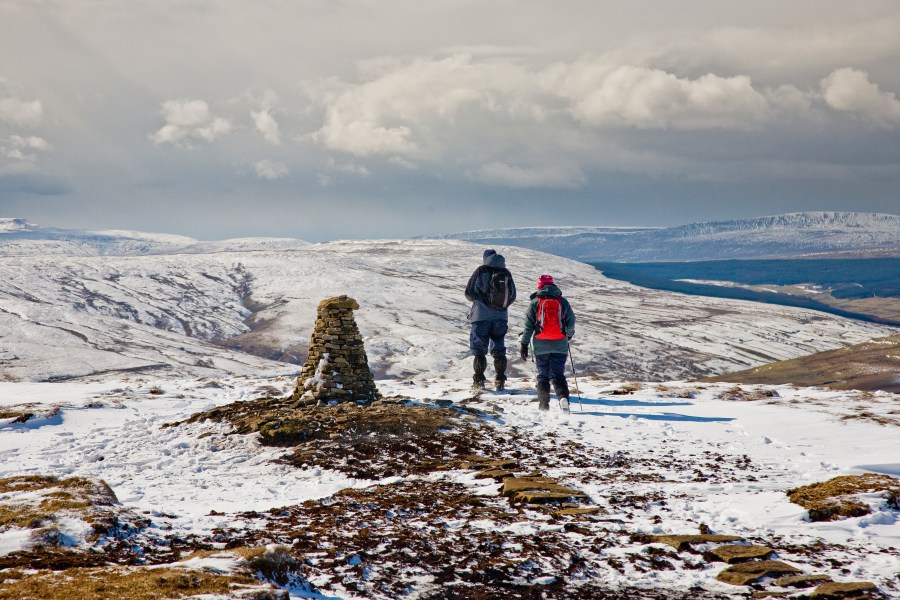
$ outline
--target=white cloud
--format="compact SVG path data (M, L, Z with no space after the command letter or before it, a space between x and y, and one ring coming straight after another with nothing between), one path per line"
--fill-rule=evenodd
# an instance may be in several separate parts
M37 152L48 151L51 147L44 139L36 136L27 136L11 135L8 139L7 144L0 147L0 153L7 158L14 160L35 162L38 158Z
M279 125L267 108L260 111L251 111L252 118L257 129L263 136L266 141L275 145L281 145Z
M469 178L482 183L518 189L532 188L575 189L583 186L586 182L586 178L579 168L574 167L558 166L547 166L524 168L510 165L503 162L492 162L469 172Z
M339 163L330 157L326 164L327 164L328 168L336 171L353 174L365 177L369 176L370 174L369 170L363 165L359 165L355 162L343 163Z
M5 98L0 98L0 120L18 126L34 126L41 122L43 115L42 103L38 100L25 100L15 97L7 97Z
M879 86L869 81L867 72L849 68L842 68L834 71L820 82L821 87L826 104L833 109L852 113L879 126L891 128L900 126L900 102L894 93L881 90Z
M313 138L327 148L361 156L379 155L398 156L406 159L435 160L441 156L453 137L457 137L462 123L475 127L499 120L538 119L543 108L530 97L542 93L532 82L528 70L511 62L497 61L472 61L470 56L460 55L440 59L420 58L409 61L385 60L368 62L362 75L370 79L357 84L307 86L320 91L312 97L325 109L324 123Z
M394 156L389 159L389 162L407 170L418 170L418 164L398 156Z
M775 93L755 89L749 76L723 77L711 73L691 80L658 69L613 65L598 57L587 57L571 62L530 66L510 57L478 58L460 55L440 59L384 60L367 62L361 73L362 81L356 84L331 81L330 85L306 86L324 112L323 123L312 139L329 149L359 156L386 155L394 161L435 161L450 157L471 156L471 162L483 163L531 148L545 158L565 147L590 146L590 137L599 134L586 129L621 128L695 130L723 129L742 130L754 128L769 121L785 103L797 110L802 94L794 88L793 96L786 87Z
M284 163L270 160L268 159L264 159L254 163L255 170L258 177L270 180L275 180L285 176L289 172L288 168Z
M710 73L695 79L682 78L658 69L629 66L612 67L596 60L583 60L547 72L545 84L558 89L561 96L570 102L570 110L577 120L593 126L627 126L645 129L748 129L767 119L770 107L764 95L754 89L748 76L722 77Z
M211 113L207 102L200 100L171 100L163 103L160 112L167 123L154 133L149 135L150 140L159 145L166 143L178 144L187 143L192 139L211 141L231 131L232 126L230 121L222 117L214 117Z

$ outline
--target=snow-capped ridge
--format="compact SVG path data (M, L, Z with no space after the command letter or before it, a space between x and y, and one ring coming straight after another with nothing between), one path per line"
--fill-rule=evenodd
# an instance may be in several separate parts
M644 262L776 257L886 249L900 249L900 215L877 213L833 212L802 212L745 219L704 222L659 229L632 227L576 227L518 228L478 231L449 234L442 238L465 240L483 244L500 243L525 247L584 261Z

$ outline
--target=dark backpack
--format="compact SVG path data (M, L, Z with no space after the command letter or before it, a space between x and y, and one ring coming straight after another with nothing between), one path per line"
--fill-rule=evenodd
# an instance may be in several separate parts
M566 338L563 325L563 309L561 301L557 298L547 298L543 297L539 299L535 320L536 328L540 330L534 337L541 340L561 340Z
M488 282L487 290L484 295L484 302L491 308L499 310L505 310L511 303L510 299L511 275L506 269L499 269L491 272Z

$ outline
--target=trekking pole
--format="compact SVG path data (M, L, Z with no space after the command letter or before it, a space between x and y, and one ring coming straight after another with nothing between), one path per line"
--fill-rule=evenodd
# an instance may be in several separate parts
M571 343L570 345L567 339L567 347L571 365L573 372L573 377L575 385L576 392L578 395L580 410L583 413L583 405L579 388L577 378L574 361L571 348Z

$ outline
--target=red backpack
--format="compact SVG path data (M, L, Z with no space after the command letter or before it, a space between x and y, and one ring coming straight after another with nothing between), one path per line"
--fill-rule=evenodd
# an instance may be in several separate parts
M539 331L534 337L541 340L561 340L567 338L564 332L563 319L563 308L560 299L547 297L540 297L535 319L536 327Z

